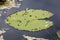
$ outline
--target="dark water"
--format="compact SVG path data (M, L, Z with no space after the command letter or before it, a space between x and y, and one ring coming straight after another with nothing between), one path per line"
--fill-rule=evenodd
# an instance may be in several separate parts
M7 40L27 40L25 39L24 39L22 35L26 35L36 37L46 38L50 40L57 40L58 38L56 34L56 31L60 29L60 0L24 0L22 3L21 7L19 8L13 8L9 10L6 9L2 11L7 11L7 13L2 13L2 16L0 18L0 26L3 28L9 28L9 30L7 30L7 32L2 35L4 35L4 39ZM7 24L6 24L4 20L5 20L7 16L17 11L27 9L25 8L36 9L40 9L49 11L53 13L55 15L48 20L50 20L54 22L54 25L48 29L46 30L39 31L35 32L31 32L27 31L17 30L11 27Z

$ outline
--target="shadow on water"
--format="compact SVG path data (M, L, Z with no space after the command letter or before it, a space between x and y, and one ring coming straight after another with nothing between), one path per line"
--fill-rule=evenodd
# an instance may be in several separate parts
M24 0L22 3L21 8L13 8L9 10L6 11L8 12L4 14L4 12L2 15L0 19L1 19L0 22L1 26L5 27L3 28L8 28L10 29L5 32L7 33L4 33L4 39L7 40L25 40L22 36L22 35L26 35L36 37L46 38L52 40L57 40L58 38L56 34L56 31L60 29L59 25L60 27L60 17L59 19L60 15L60 8L59 4L60 6L60 1L56 0L58 1L54 0ZM54 22L54 25L51 27L45 30L35 32L31 32L19 30L17 30L11 27L4 22L6 21L4 21L7 16L16 11L23 10L27 8L32 9L40 9L49 11L53 13L55 15L48 20L50 20ZM4 10L3 9L3 11L4 11Z

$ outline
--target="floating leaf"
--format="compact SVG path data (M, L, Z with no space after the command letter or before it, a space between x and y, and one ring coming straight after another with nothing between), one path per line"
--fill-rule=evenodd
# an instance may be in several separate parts
M60 30L59 31L58 29L57 34L60 39Z
M53 22L48 20L44 20L45 18L49 18L54 15L50 12L43 10L37 10L31 9L29 10L24 10L19 12L15 12L17 13L11 15L7 17L6 22L7 23L13 27L17 29L22 30L35 31L46 29L53 25ZM39 19L41 20L38 20ZM43 19L43 20L42 21L42 19Z

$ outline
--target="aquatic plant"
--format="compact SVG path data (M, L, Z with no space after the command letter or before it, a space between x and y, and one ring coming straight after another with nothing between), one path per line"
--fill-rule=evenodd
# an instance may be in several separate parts
M60 30L57 31L57 35L60 39Z
M45 20L45 18L49 18L54 15L50 12L44 10L40 10L30 9L28 10L23 10L15 13L7 17L6 21L5 19L6 23L7 23L11 26L19 30L25 30L32 31L36 31L46 29L52 26L53 24L53 22L48 20Z
M0 5L5 5L7 2L7 0L0 0Z
M16 3L16 0L0 0L0 9L9 9L13 7L20 7L21 3L19 4ZM21 0L19 1L24 1L22 0Z

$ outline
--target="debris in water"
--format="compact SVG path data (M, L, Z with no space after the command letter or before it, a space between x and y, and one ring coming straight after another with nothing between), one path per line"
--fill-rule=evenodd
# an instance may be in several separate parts
M35 40L33 39L38 40L47 40L49 39L40 38L32 37L24 35L22 36L28 40Z

